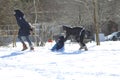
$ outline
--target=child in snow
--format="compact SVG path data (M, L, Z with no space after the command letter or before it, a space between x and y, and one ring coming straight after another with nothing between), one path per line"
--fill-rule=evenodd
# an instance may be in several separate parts
M60 36L58 40L54 46L52 47L51 51L61 51L59 52L64 51L64 36Z

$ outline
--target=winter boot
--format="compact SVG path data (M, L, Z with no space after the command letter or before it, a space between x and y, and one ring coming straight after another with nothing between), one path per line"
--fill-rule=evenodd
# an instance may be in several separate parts
M27 49L28 49L25 43L24 42L22 51L23 51Z

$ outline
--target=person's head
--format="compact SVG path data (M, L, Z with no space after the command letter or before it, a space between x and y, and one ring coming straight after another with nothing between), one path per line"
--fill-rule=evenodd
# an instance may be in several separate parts
M24 15L25 14L21 11L17 9L15 11L14 9L15 15L16 16L23 17Z
M59 40L64 40L64 36L59 36Z

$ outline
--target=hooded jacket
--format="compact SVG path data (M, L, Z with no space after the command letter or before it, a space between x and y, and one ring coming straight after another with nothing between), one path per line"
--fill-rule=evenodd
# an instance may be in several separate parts
M58 51L63 48L64 48L64 36L60 36L57 42L52 48L51 50L54 51Z
M26 36L30 35L30 30L32 30L30 25L29 24L24 18L24 13L19 10L14 10L15 14L14 16L15 16L17 23L20 28L19 29L18 35L21 36Z
M57 43L56 49L58 50L62 48L63 46L64 48L64 36L60 36Z

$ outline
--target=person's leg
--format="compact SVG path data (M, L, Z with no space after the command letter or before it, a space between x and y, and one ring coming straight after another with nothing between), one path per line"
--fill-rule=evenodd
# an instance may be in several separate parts
M60 52L64 52L65 48L64 50L64 45L62 48L57 51Z
M18 38L22 44L23 46L22 52L23 51L27 49L27 47L22 38L22 36L18 36Z
M34 50L33 45L29 37L30 36L25 36L26 39L29 45L31 50Z
M51 51L56 51L56 49L57 43L52 47Z

